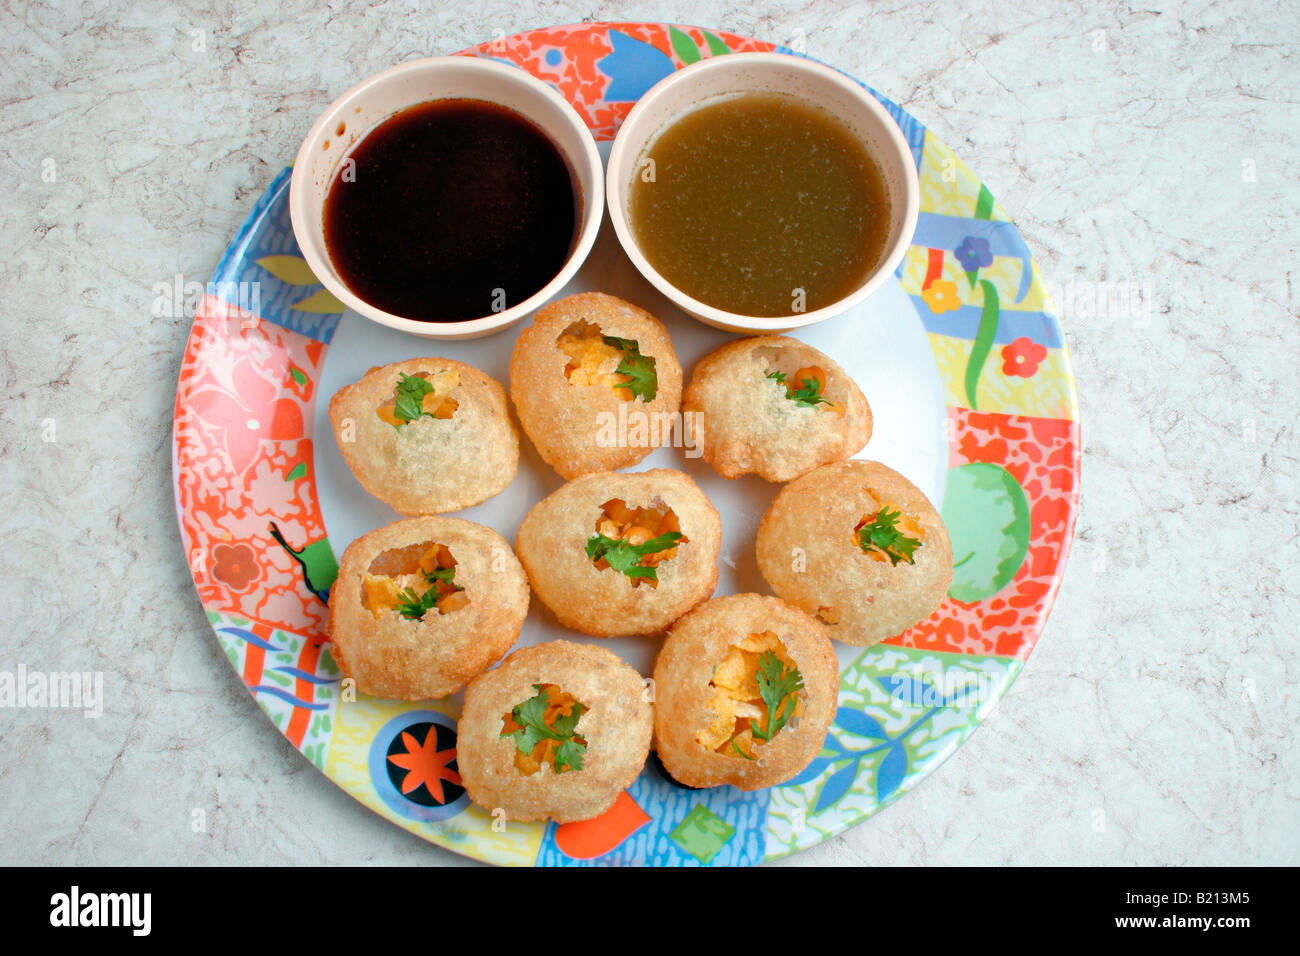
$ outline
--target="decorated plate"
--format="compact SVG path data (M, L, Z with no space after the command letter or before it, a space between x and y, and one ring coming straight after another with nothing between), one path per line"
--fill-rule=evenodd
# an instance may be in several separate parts
M981 182L913 117L873 91L899 123L919 170L922 206L916 236L892 283L846 315L793 334L834 356L864 389L875 416L875 433L863 453L907 474L939 506L952 537L955 573L947 599L929 619L888 642L866 649L838 646L842 676L837 714L820 754L798 778L770 790L687 789L667 777L653 755L642 774L601 818L571 825L506 823L468 801L456 768L456 729L461 697L411 703L365 697L341 684L323 626L338 557L353 538L399 517L360 488L344 465L324 412L330 394L374 366L431 353L474 364L503 383L518 328L465 343L431 342L374 325L345 309L313 276L295 245L288 214L288 168L269 185L232 241L205 292L194 296L195 319L180 373L173 431L174 480L181 535L201 601L224 653L272 722L320 771L368 807L427 840L474 858L504 864L745 865L781 857L841 833L909 792L967 739L1016 677L1041 633L1063 573L1077 504L1079 446L1075 389L1061 331L1025 242ZM586 119L606 154L615 131L636 100L658 80L695 60L742 51L796 50L723 32L654 23L585 23L500 38L462 52L512 63L553 84ZM752 476L729 483L715 474L691 448L660 448L638 467L677 467L691 473L723 515L724 537L717 594L767 590L757 571L752 542L757 522L779 488ZM593 288L627 298L666 321L684 368L732 337L678 313L634 271L606 223L587 263L564 294ZM511 541L526 511L561 482L525 441L519 474L506 492L458 515L491 526ZM564 630L534 599L519 645L578 635ZM631 638L603 642L648 675L659 642Z

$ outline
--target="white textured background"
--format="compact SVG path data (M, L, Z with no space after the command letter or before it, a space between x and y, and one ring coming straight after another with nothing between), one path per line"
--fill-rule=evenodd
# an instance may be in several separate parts
M1300 37L1294 6L1260 2L1200 3L1136 10L1120 3L621 3L517 2L429 3L76 2L12 3L0 9L0 572L0 670L104 670L108 705L99 721L64 711L0 709L0 863L463 863L356 805L280 738L222 656L202 614L176 537L169 459L172 399L189 320L151 318L152 284L176 276L206 282L234 231L325 104L356 80L405 58L455 51L498 34L591 18L689 22L785 42L802 33L810 54L852 72L900 102L961 155L1016 221L1058 298L1078 381L1084 436L1083 504L1068 572L1046 632L1011 693L966 746L913 793L868 822L786 864L993 863L1147 864L1300 862L1300 775L1297 771L1297 427ZM1122 316L1092 314L1100 281L1143 294ZM191 833L192 809L206 810L207 834ZM58 440L40 440L50 418Z

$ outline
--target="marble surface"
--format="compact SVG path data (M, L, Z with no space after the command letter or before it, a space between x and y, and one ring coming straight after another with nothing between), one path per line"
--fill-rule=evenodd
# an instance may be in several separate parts
M714 26L784 42L802 36L810 53L869 81L925 122L982 177L1020 227L1045 277L1056 286L1083 407L1083 504L1068 572L1044 636L1013 689L971 741L913 793L868 822L781 865L1300 863L1300 775L1297 771L1297 427L1300 26L1284 3L1096 4L831 3L675 4L479 1L473 4L58 2L14 2L0 9L0 213L5 253L0 259L0 491L0 669L103 671L103 716L37 709L0 709L0 863L394 863L455 866L466 862L387 823L330 784L271 727L220 653L202 614L178 543L170 480L170 412L189 320L152 317L152 285L178 275L205 282L237 226L323 106L355 80L396 62L543 25L590 19L657 19Z

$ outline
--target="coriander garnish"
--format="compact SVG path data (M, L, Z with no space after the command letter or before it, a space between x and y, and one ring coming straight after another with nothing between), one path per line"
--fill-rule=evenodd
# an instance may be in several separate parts
M611 336L602 336L602 340L605 344L620 350L625 354L615 372L628 377L629 381L622 383L618 387L631 391L634 397L640 397L647 402L653 401L657 391L656 361L653 357L641 355L637 341Z
M452 593L464 590L463 586L456 585L454 581L455 567L437 568L431 572L421 572L429 586L423 594L417 594L413 588L406 588L399 592L396 608L404 617L418 621L430 610L434 608L439 600L448 593ZM437 586L441 583L450 586L451 591L443 591Z
M761 697L767 708L767 726L760 728L757 722L751 719L750 723L753 736L757 739L768 741L791 720L797 705L797 694L804 686L799 670L792 665L787 671L784 664L773 651L764 651L759 658L759 669L756 677Z
M428 380L419 376L411 376L399 372L400 378L395 391L394 416L404 423L408 423L424 415L435 417L423 409L423 397L433 391L433 384ZM401 425L396 426L399 430Z
M902 560L914 565L913 552L922 545L921 540L907 536L897 525L902 513L896 510L891 512L887 506L882 506L875 515L856 530L856 537L859 545L865 553L874 549L887 556L894 567Z
M587 555L593 562L604 558L610 566L631 578L646 578L657 581L657 571L655 567L644 567L640 565L641 559L648 555L675 547L683 537L680 532L667 532L635 546L624 539L614 539L601 534L593 535L588 541L585 548Z
M579 702L573 702L569 715L555 715L553 724L548 725L545 718L550 696L542 684L533 684L538 694L512 709L511 717L519 729L511 731L503 730L500 736L514 736L517 750L520 754L531 755L536 746L544 740L558 741L553 753L552 767L556 773L582 769L586 743L574 733L580 718L586 708Z
M803 377L799 388L793 390L786 381L786 374L780 371L766 372L766 377L784 385L787 398L804 407L816 407L821 404L831 405L831 401L821 396L821 383L814 377Z

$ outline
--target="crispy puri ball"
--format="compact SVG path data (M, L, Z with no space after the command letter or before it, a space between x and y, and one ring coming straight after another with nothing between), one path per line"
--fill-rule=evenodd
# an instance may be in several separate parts
M549 818L561 823L591 819L606 811L638 776L648 755L653 723L652 708L642 676L610 651L591 645L558 640L514 651L500 666L476 678L468 687L458 728L457 761L462 781L472 801L488 810L502 809L509 820L526 821ZM564 750L561 743L543 738L524 753L519 748L540 737L524 738L517 732L530 724L519 709L545 692L547 699L532 710L554 734L581 744Z
M939 607L951 582L953 571L951 544L943 520L922 492L899 473L877 462L851 460L816 469L784 487L760 522L756 543L759 570L775 593L829 624L833 639L863 647L895 636L928 617Z
M336 392L329 403L329 415L340 450L351 471L367 491L403 514L435 514L463 509L479 503L504 490L514 478L518 463L518 435L510 418L504 390L499 383L476 368L446 358L418 358L373 369L357 382ZM401 416L408 412L418 416L408 421Z
M717 562L721 541L721 522L717 511L690 477L676 470L659 469L636 473L603 472L572 480L532 507L519 528L515 547L537 595L562 624L596 637L660 634L676 619L712 594L718 578Z
M542 308L516 341L510 362L510 393L523 428L543 459L565 478L631 466L670 440L672 423L680 407L682 371L665 326L646 311L613 296L595 292L572 295ZM629 368L633 374L620 373L619 368Z
M678 781L693 788L730 784L745 791L778 785L797 776L819 752L836 709L839 669L826 627L806 613L772 596L741 594L711 599L687 614L673 626L657 658L653 673L655 689L655 747L666 770ZM791 713L794 719L780 728L768 723L769 711L758 675L776 675L768 685L778 718ZM795 689L794 669L803 686Z
M503 656L516 641L528 609L529 591L524 571L504 538L491 529L457 518L425 516L401 520L356 539L345 549L330 596L328 626L333 655L343 675L354 679L359 692L385 698L415 700L437 698L452 694Z
M866 399L853 379L827 355L800 341L786 336L758 336L730 342L701 359L684 394L683 411L698 414L683 417L701 422L697 435L704 458L726 479L754 472L772 482L786 482L820 465L849 458L865 445L872 432L872 415Z

